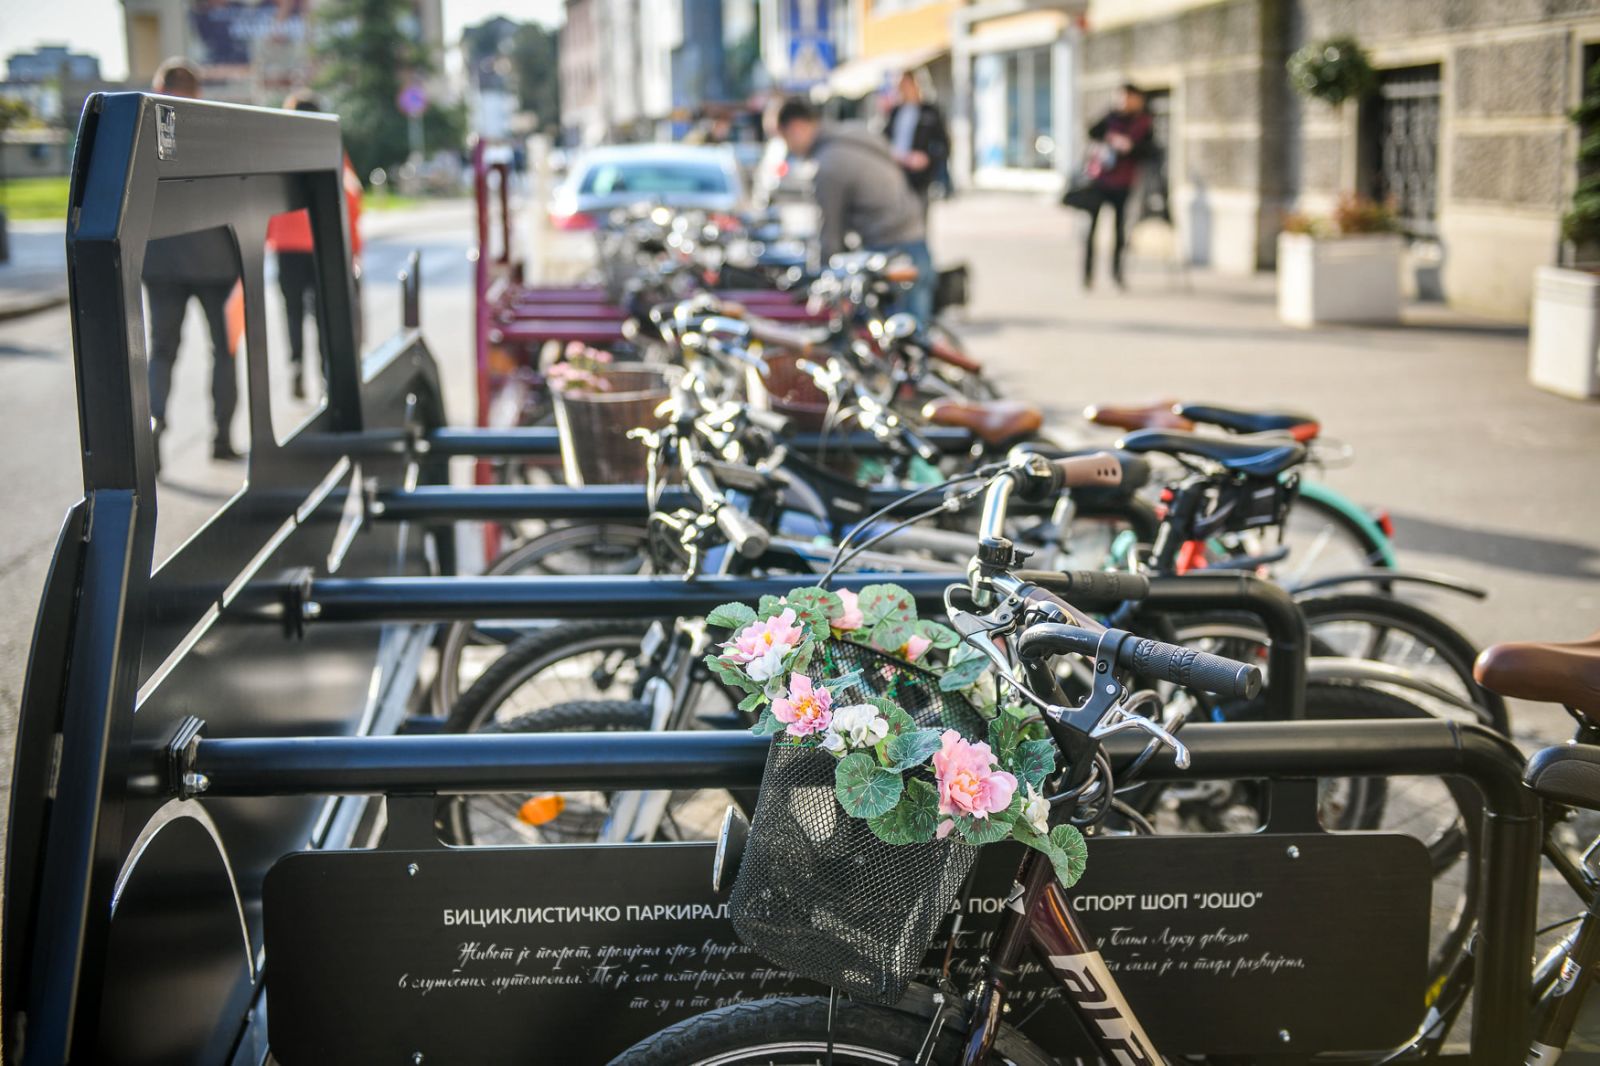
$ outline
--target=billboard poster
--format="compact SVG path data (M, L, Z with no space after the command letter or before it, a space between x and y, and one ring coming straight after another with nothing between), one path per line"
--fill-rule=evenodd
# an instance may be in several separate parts
M207 81L248 77L266 50L279 51L287 44L293 50L302 50L306 44L306 10L309 0L194 0L189 9L190 39L194 44L194 57Z

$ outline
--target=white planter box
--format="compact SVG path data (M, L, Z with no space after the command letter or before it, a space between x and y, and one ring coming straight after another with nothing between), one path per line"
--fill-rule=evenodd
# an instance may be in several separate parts
M1536 271L1530 336L1529 379L1534 385L1558 394L1585 399L1600 396L1600 274L1546 266Z
M1398 234L1375 234L1321 239L1302 234L1283 233L1278 237L1278 305L1280 318L1287 323L1305 328L1323 323L1397 324L1400 320L1401 294L1400 272L1404 241Z

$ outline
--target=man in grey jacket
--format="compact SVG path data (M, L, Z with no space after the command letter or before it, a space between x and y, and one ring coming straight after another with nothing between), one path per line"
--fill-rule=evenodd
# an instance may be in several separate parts
M927 243L921 203L882 136L858 124L822 124L816 110L808 102L793 98L782 105L777 117L777 129L792 156L811 158L815 162L814 191L821 214L820 246L824 260L846 249L846 234L855 233L863 250L907 255L918 269L918 280L907 295L905 308L925 323L932 320L936 277Z

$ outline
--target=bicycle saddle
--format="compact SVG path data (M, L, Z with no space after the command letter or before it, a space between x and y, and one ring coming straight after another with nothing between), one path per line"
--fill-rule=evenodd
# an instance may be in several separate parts
M1580 641L1557 643L1520 642L1496 644L1483 650L1475 661L1474 676L1482 686L1500 695L1565 705L1582 714L1594 724L1600 725L1600 631Z
M928 403L923 409L923 416L933 425L966 429L990 446L998 446L1018 440L1038 431L1042 425L1042 412L1035 406L1016 402L999 400L978 402L940 400Z
M1175 415L1193 422L1214 425L1239 433L1288 432L1296 441L1305 442L1315 438L1320 430L1320 425L1314 417L1304 413L1288 411L1255 411L1211 405L1176 403L1171 407Z
M1562 804L1590 809L1600 809L1600 747L1576 743L1541 749L1530 758L1524 774L1524 782L1541 796Z
M1143 406L1092 405L1084 409L1084 417L1091 422L1128 430L1155 429L1169 429L1190 430L1195 425L1191 420L1176 413L1177 404L1172 401L1162 401Z
M1116 444L1117 448L1138 453L1155 452L1177 456L1197 457L1215 463L1230 472L1262 476L1274 476L1302 462L1307 454L1303 444L1282 438L1255 439L1242 437L1222 437L1172 430L1146 429L1129 434Z

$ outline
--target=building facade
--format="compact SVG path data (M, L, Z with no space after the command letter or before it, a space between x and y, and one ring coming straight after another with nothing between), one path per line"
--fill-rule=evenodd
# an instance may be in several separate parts
M6 80L0 83L0 97L23 101L40 120L55 126L75 126L84 101L89 94L113 87L101 77L99 59L92 55L72 52L65 46L45 45L28 52L15 53L6 60Z
M1393 3L1386 0L1189 0L1109 0L1092 4L1083 44L1081 81L1086 116L1107 107L1124 79L1153 90L1163 136L1174 219L1193 261L1242 272L1274 266L1277 234L1287 211L1326 212L1341 194L1358 193L1393 204L1410 239L1408 282L1417 294L1499 317L1526 318L1535 268L1558 261L1560 220L1576 182L1576 133L1566 116L1582 95L1584 78L1600 50L1600 0L1538 6L1483 0ZM1284 64L1296 48L1336 36L1351 36L1366 50L1379 73L1378 88L1369 98L1334 108L1301 99L1289 86Z

